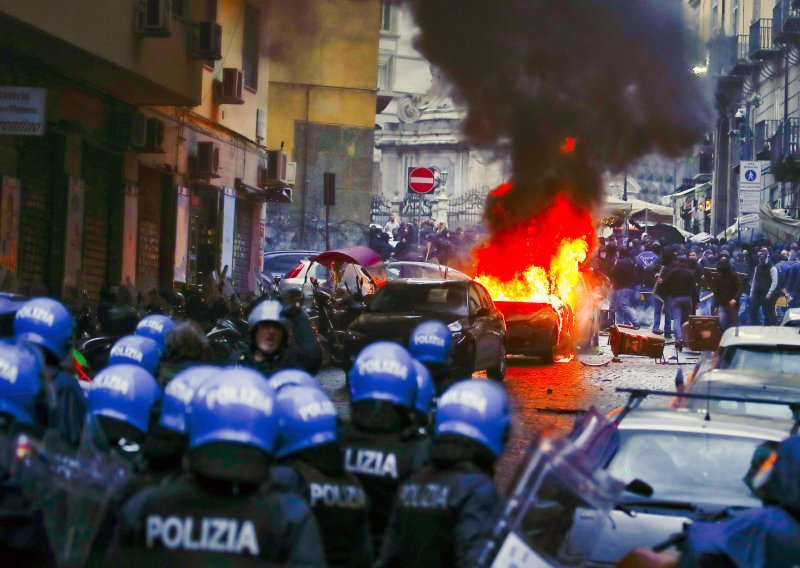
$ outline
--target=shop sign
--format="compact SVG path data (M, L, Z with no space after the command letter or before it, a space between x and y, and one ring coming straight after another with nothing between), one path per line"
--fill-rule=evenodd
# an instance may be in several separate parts
M42 136L45 131L45 89L28 87L6 87L0 87L0 135Z

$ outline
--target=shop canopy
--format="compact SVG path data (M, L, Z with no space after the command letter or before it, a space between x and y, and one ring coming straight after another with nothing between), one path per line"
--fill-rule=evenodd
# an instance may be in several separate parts
M671 208L636 199L630 199L626 201L608 196L601 210L603 216L608 216L627 217L631 220L648 224L654 224L659 223L672 224L673 220L673 212Z

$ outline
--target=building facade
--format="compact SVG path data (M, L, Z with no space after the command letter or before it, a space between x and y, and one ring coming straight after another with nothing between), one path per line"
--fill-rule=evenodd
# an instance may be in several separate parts
M800 37L800 3L795 0L733 0L726 2L711 0L689 0L687 7L691 22L706 43L708 58L702 67L712 81L717 105L717 121L713 130L714 162L713 166L711 232L717 234L734 224L739 214L740 162L757 162L762 173L761 202L772 209L783 209L790 217L798 218L798 187L800 172L794 165L800 158L800 74L797 41Z
M19 281L21 291L71 297L85 289L92 298L124 282L144 292L170 290L203 282L213 272L227 271L239 293L255 291L255 274L269 245L268 212L285 200L318 211L304 188L306 171L338 171L348 212L346 193L357 187L368 196L371 178L379 9L379 2L310 2L302 23L292 15L297 5L265 0L81 0L68 3L0 0L0 241L0 266ZM350 43L359 26L341 26L357 3L362 17L372 18L357 56L333 65L327 52ZM330 155L302 138L312 131L316 140L334 140ZM355 77L361 91L350 93L346 77ZM360 132L360 137L343 133L343 124ZM307 156L298 156L298 136ZM295 175L288 165L290 157L298 166ZM368 217L369 197L361 215Z

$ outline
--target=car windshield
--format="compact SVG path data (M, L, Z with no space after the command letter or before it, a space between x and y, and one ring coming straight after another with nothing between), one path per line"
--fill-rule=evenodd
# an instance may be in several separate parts
M755 507L760 505L760 501L752 495L744 480L756 450L763 442L759 440L733 436L724 436L699 432L669 432L645 430L635 431L620 430L621 438L621 447L612 459L608 469L610 474L623 482L628 483L637 478L649 484L654 490L651 500L687 502L728 507L733 506ZM629 500L643 500L632 496Z
M791 407L787 404L774 404L746 401L718 400L686 399L683 407L703 411L707 410L712 414L717 413L754 416L785 420L793 420L793 413ZM729 389L725 390L718 388L709 389L706 383L693 384L692 393L703 394L710 394L718 396L729 396L739 398L754 398L779 400L781 396L771 395L761 391ZM792 396L792 399L800 399L800 390L796 395Z
M724 349L718 365L719 369L747 369L768 372L796 374L800 372L800 348L783 346L732 346Z
M463 317L467 315L466 290L464 286L403 286L401 287L383 287L375 296L369 306L369 311L382 313L403 312L417 312L438 313Z

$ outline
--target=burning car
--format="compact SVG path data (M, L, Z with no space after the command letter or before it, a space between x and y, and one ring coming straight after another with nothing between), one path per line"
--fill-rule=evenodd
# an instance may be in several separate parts
M548 302L516 302L499 300L494 302L499 311L504 315L507 328L506 348L508 354L517 355L538 356L548 363L556 362L559 354L571 350L572 329L574 317L571 309L563 303L555 304Z

